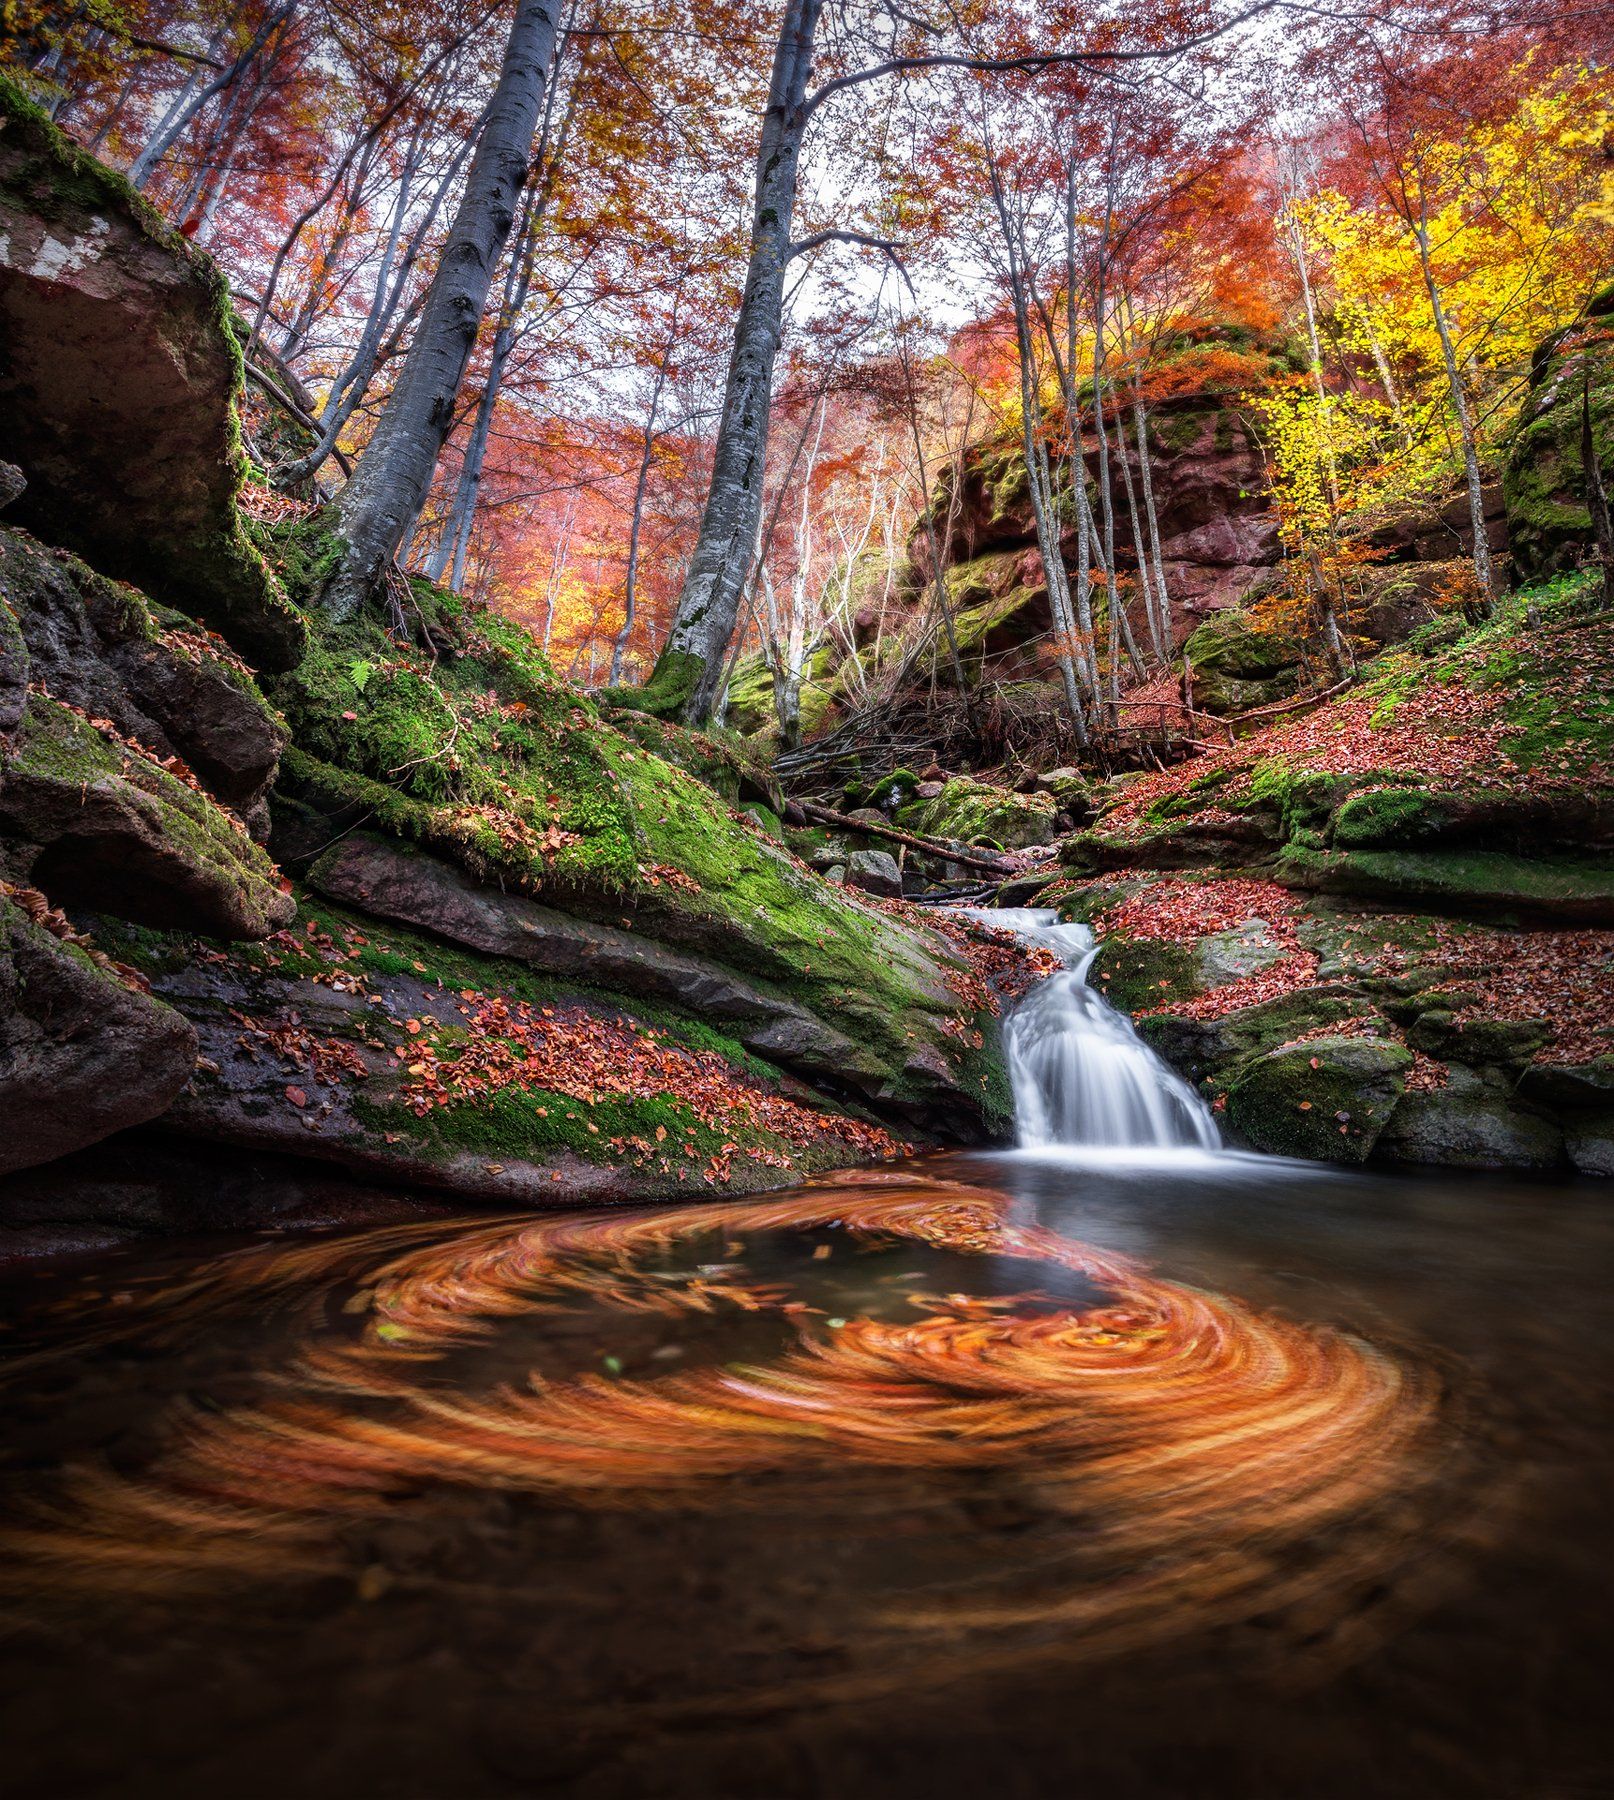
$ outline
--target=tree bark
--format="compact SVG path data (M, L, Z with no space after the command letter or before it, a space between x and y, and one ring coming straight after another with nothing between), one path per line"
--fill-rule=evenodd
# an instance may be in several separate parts
M408 528L424 504L441 449L454 420L458 392L484 315L495 269L514 220L557 47L559 0L518 0L499 79L450 234L410 349L370 444L336 503L336 524L346 550L324 596L324 605L336 618L354 617L376 591Z
M758 156L748 270L730 360L710 486L698 537L669 636L646 689L691 724L706 723L717 700L727 647L737 622L741 595L762 506L774 366L781 338L785 271L788 264L814 42L824 0L788 0L778 40Z
M1496 579L1488 538L1476 431L1443 299L1433 267L1426 203L1420 188L1419 215L1414 226L1421 267L1444 360L1453 406L1457 417L1464 460L1474 545L1473 560L1487 616L1495 611Z

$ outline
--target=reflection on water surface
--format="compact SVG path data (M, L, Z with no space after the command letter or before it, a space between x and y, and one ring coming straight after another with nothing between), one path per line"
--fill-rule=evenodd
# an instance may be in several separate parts
M1238 1157L1126 1162L1025 1155L936 1158L750 1200L638 1213L407 1224L336 1237L119 1255L61 1277L12 1284L25 1303L8 1368L0 1539L10 1573L4 1683L30 1700L11 1738L34 1792L344 1792L360 1781L408 1794L1021 1794L1073 1781L1134 1795L1596 1794L1603 1623L1590 1601L1608 1466L1593 1460L1608 1363L1597 1317L1612 1232L1594 1191L1358 1179Z

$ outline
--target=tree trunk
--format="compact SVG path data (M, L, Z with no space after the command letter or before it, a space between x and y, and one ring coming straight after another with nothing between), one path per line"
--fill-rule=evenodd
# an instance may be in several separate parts
M1154 496L1147 413L1140 395L1135 394L1133 401L1134 426L1140 462L1140 471L1149 539L1157 584L1156 614L1159 622L1158 654L1167 661L1172 653L1174 630L1161 541L1158 512Z
M708 720L720 686L726 648L737 623L741 592L762 508L774 365L781 337L785 273L788 262L813 47L824 0L788 0L777 45L758 158L748 274L736 325L714 457L713 473L696 544L668 639L646 688L661 710L678 710L689 724Z
M298 0L290 0L263 20L246 47L231 64L206 86L193 89L188 82L177 102L129 170L128 178L132 186L143 190L162 160L205 106L216 96L231 89L256 59L269 39L294 16Z
M1487 534L1482 476L1478 455L1477 437L1440 287L1433 270L1426 204L1420 189L1420 214L1413 228L1420 255L1420 263L1440 343L1462 445L1474 542L1473 562L1483 598L1483 610L1488 617L1495 609L1496 579Z
M480 327L499 256L514 221L557 44L558 0L518 0L497 86L454 222L408 355L370 443L336 504L337 528L346 545L342 560L324 595L324 604L337 619L353 617L376 591L409 525L424 504L441 448L454 419L458 393Z

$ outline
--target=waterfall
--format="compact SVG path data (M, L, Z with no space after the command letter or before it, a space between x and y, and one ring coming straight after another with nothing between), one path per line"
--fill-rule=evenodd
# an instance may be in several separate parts
M1005 1045L1015 1098L1020 1142L1023 1148L1076 1147L1215 1150L1220 1146L1219 1132L1207 1107L1140 1039L1131 1023L1088 985L1088 973L1097 948L1088 927L1061 923L1056 911L979 909L969 915L983 923L1015 932L1053 950L1065 967L1037 986L1017 1005L1004 1024Z

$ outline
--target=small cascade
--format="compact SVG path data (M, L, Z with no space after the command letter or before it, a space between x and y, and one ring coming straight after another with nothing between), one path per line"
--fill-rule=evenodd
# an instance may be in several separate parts
M1053 950L1066 967L1033 989L1005 1021L1005 1043L1016 1103L1020 1142L1023 1148L1077 1147L1216 1150L1221 1140L1209 1108L1140 1039L1131 1023L1087 984L1097 945L1088 926L1061 923L1057 912L1038 910L972 910L980 922L1015 932Z

